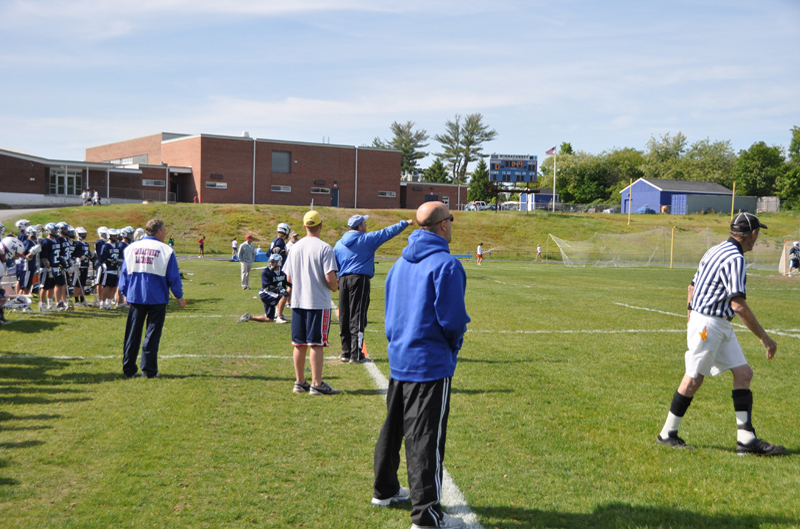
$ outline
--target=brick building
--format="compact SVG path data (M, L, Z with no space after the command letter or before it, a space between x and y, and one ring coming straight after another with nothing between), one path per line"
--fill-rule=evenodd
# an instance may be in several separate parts
M423 182L402 182L400 193L400 208L409 209L417 209L423 202L439 200L446 204L452 210L463 210L464 206L467 202L467 185L446 184Z

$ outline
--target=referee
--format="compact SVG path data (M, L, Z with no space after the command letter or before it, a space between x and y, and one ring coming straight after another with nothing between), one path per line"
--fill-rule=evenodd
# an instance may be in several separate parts
M749 387L754 372L748 364L730 322L736 314L759 339L766 350L767 359L772 360L778 345L767 334L751 311L746 301L746 264L744 253L753 250L761 228L768 228L750 213L739 213L732 223L728 240L707 250L688 289L688 303L689 319L687 331L688 350L685 354L685 375L673 397L666 423L657 438L657 443L676 448L693 449L678 436L678 428L696 392L709 374L715 376L730 369L733 376L732 396L737 424L737 451L738 455L755 454L769 456L783 453L786 447L772 444L757 437L751 419L753 398Z

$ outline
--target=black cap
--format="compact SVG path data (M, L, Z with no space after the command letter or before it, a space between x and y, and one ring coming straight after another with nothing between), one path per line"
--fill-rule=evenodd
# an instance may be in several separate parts
M748 233L761 228L767 229L768 228L765 224L761 223L757 217L749 213L739 213L734 219L731 224L731 232Z

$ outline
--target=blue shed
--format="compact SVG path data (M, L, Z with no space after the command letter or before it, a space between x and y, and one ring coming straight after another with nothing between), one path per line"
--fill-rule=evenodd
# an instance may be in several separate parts
M715 204L720 203L719 198L723 196L728 197L728 212L730 208L730 198L733 192L720 184L702 181L690 181L641 178L621 191L621 213L627 213L630 205L632 212L636 212L640 207L648 206L657 212L661 211L662 206L669 206L671 214L685 214L694 212L687 209L687 203L702 204L702 200L694 200L690 197L706 197ZM629 188L631 188L631 197L629 202L628 193Z

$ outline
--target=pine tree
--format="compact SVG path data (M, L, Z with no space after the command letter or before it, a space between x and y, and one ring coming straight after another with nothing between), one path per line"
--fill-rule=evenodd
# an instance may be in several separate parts
M488 187L489 187L489 174L488 167L483 159L480 159L477 166L472 175L468 188L467 197L468 201L484 201L488 203L491 198Z

